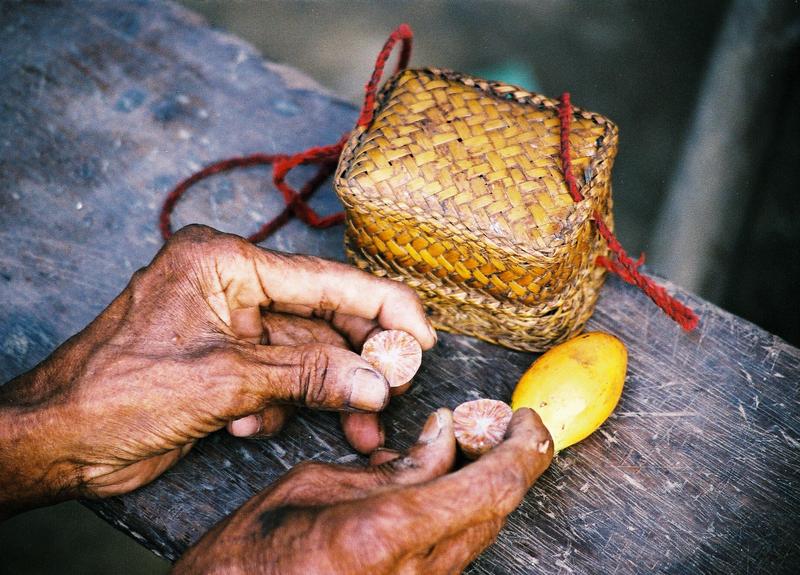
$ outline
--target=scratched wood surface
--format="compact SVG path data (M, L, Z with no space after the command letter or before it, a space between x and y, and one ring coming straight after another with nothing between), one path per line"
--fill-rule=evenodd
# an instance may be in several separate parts
M256 151L289 151L334 140L353 123L356 111L293 70L267 62L242 41L206 28L196 16L173 5L144 2L37 4L5 2L0 11L0 382L27 370L91 320L124 286L133 270L147 263L162 243L154 227L159 203L170 186L203 164L221 157ZM800 565L800 351L751 324L676 289L701 313L701 327L685 335L635 290L611 278L588 328L613 332L629 346L630 362L625 392L615 415L594 436L560 454L510 519L498 542L469 568L470 573L791 573ZM236 440L220 432L199 443L185 460L152 484L126 496L88 505L106 520L157 553L173 560L207 529L300 460L362 462L344 442L333 413L303 413L275 440ZM386 416L389 446L409 446L429 411L476 397L509 398L512 386L535 357L461 337L443 335L437 348L427 354L413 391L393 401ZM226 230L248 233L280 206L264 170L251 169L216 178L193 191L177 210L177 224L201 221ZM342 258L341 228L311 232L294 222L265 244L271 248ZM324 212L339 209L333 192L326 187L314 204Z

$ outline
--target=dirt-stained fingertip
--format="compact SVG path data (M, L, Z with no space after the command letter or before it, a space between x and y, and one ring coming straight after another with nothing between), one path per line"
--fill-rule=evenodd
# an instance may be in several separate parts
M351 372L350 379L350 394L348 400L348 406L354 409L369 412L375 412L380 411L388 404L389 398L389 385L385 378L375 370L365 367L358 367Z
M429 416L418 438L418 443L426 444L435 441L441 433L442 429L442 424L438 412L435 412Z
M391 280L385 280L391 283L384 296L384 302L377 320L384 329L401 330L411 334L417 341L423 350L429 350L436 344L437 340L436 332L426 315L421 301L416 293L409 287Z
M377 414L371 413L352 413L342 412L340 418L342 427L345 437L352 447L358 452L366 455L381 447L384 443L385 439L385 433Z
M515 437L522 437L527 436L531 448L539 453L544 454L550 452L552 455L554 446L551 434L542 421L540 417L533 409L526 407L521 407L515 410L506 432L505 441Z
M227 428L230 434L236 437L249 437L260 432L262 428L262 418L258 415L250 415L234 420L228 423Z

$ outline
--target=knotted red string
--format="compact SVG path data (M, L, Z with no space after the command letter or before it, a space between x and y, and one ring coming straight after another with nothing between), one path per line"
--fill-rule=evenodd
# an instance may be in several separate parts
M686 330L692 330L697 326L699 318L692 310L667 293L665 289L643 274L637 269L644 263L644 254L636 261L632 260L607 225L599 212L594 210L592 217L599 234L604 238L615 259L599 256L595 262L616 273L625 281L637 286L647 295L668 315ZM562 96L559 110L562 168L569 192L575 202L581 202L584 198L578 187L572 168L571 149L569 139L572 117L572 109L569 92L565 92Z
M320 217L306 202L335 169L338 159L350 133L345 133L336 144L313 147L293 155L277 154L256 154L223 160L210 165L186 178L173 188L164 201L159 218L160 231L165 240L172 236L171 216L175 206L184 193L196 183L206 178L236 168L273 164L273 184L282 194L285 206L281 213L246 239L255 243L262 241L278 230L294 216L313 228L326 228L342 222L344 218L343 212ZM401 24L390 36L377 57L373 73L366 85L364 102L356 126L365 126L372 121L377 91L387 60L398 41L403 42L395 73L406 68L411 54L413 32L407 24ZM320 166L315 175L305 183L299 192L286 182L286 176L296 166L309 164Z

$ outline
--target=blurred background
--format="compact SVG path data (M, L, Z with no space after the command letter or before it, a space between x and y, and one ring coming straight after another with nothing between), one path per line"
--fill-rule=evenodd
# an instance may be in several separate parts
M184 0L183 4L206 17L211 25L252 42L267 59L288 64L309 74L330 91L358 104L376 55L389 32L401 22L408 22L416 32L412 65L445 67L522 86L555 97L569 89L575 104L610 117L620 126L620 149L613 175L616 225L620 239L631 254L647 251L649 269L800 346L800 306L794 296L800 281L800 145L796 134L800 134L800 8L797 1L675 0L671 2L639 1L447 2L443 1L347 2L224 1ZM0 573L164 573L169 566L74 502L30 513L0 525Z

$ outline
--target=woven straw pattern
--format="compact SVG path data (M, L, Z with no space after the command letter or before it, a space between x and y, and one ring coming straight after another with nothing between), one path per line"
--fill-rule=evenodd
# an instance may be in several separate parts
M347 211L346 246L349 258L360 268L410 284L422 295L438 328L464 333L517 349L539 351L576 333L591 315L605 271L594 264L597 255L606 255L606 246L588 219L596 208L611 226L610 172L616 151L617 129L608 119L576 108L570 138L574 171L586 200L576 204L569 195L560 167L558 102L505 84L489 82L443 70L405 70L387 82L379 98L373 123L355 130L342 153L335 185Z

